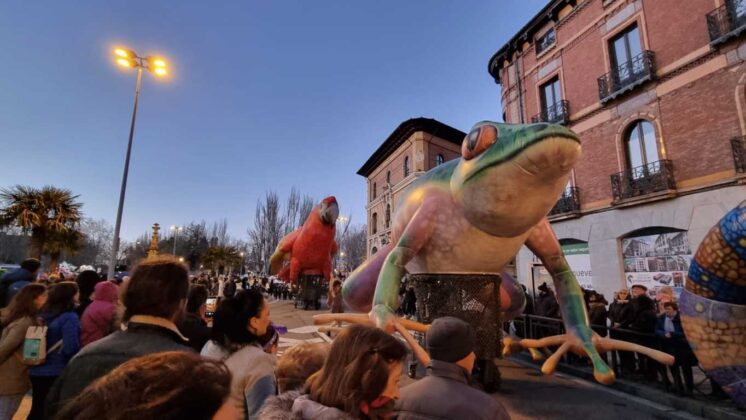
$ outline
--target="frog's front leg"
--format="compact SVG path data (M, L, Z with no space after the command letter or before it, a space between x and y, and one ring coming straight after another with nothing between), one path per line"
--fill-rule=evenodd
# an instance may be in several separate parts
M518 343L511 343L508 352L516 347L520 347L532 349L556 345L561 347L542 365L542 373L553 374L560 357L569 351L590 357L594 367L594 376L599 382L607 384L613 382L615 378L614 373L600 357L598 353L613 350L633 351L645 354L662 363L672 365L674 361L670 355L632 343L600 337L594 334L590 328L582 291L564 256L559 243L547 219L545 217L531 232L526 244L541 260L551 275L557 292L557 297L567 334L563 335L543 338L539 340L522 340Z
M386 257L379 274L373 300L373 306L369 316L378 327L390 332L394 330L394 312L398 305L398 292L401 279L406 272L406 266L417 254L428 241L433 231L439 200L435 198L427 198L419 206L404 229L395 245Z
M592 341L593 333L590 328L582 291L564 256L559 243L547 219L545 218L534 227L526 243L529 249L540 258L545 267L552 277L556 291L560 309L567 333L566 339L556 353L546 361L541 371L552 374L560 357L574 346L580 346L585 353L590 357L594 367L594 375L599 382L606 383L614 382L614 373L602 360Z

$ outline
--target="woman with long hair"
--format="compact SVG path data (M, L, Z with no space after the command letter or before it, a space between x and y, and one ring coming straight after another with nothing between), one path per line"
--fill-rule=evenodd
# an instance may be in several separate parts
M31 367L29 371L32 387L32 407L28 419L31 420L44 419L44 404L46 397L54 382L80 348L80 322L78 316L74 311L78 296L78 288L76 282L64 281L54 284L49 288L47 301L40 315L43 322L48 328L46 337L47 349L46 360L44 364ZM58 342L62 346L50 352L50 351Z
M402 369L402 361L407 353L406 348L396 339L380 329L362 325L353 325L339 334L332 344L330 352L322 368L308 379L306 388L308 394L296 399L292 408L293 417L306 420L323 418L346 419L376 419L387 418L392 415L395 401L399 398L399 379Z
M265 352L259 339L266 334L270 324L269 307L261 292L254 290L241 290L233 297L224 299L220 302L213 318L213 326L210 339L203 348L201 354L207 357L223 361L233 375L230 400L237 410L246 418L255 418L264 402L267 398L276 394L276 383L274 375L276 360L275 356Z
M25 394L31 387L28 372L28 367L21 362L21 355L26 332L29 327L36 324L36 317L47 300L47 292L45 286L34 282L23 287L12 299L9 306L3 310L0 316L0 322L3 328L0 338L0 387L0 419L11 419L20 405Z
M227 400L230 392L231 374L223 363L204 359L195 354L183 352L161 352L129 360L88 386L83 392L65 406L55 419L62 420L93 420L160 419L233 420L239 415Z

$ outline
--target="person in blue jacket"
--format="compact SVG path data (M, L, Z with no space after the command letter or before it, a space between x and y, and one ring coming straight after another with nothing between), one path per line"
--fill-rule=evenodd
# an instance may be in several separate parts
M31 367L29 373L32 385L32 407L27 420L45 420L44 409L45 400L54 382L80 348L80 322L78 316L74 311L76 302L78 298L78 288L75 282L66 281L52 285L48 292L48 300L40 315L41 320L48 328L46 338L47 352L45 364ZM62 346L55 349L52 348L61 341Z
M658 317L656 329L656 335L659 339L661 344L661 349L665 352L675 357L675 364L669 367L673 379L676 392L691 395L694 387L692 367L697 365L698 362L686 338L681 322L678 305L674 302L666 302L664 305L664 313ZM671 386L664 367L661 372L663 379L664 385L667 389ZM682 388L682 383L681 376L683 372L684 385Z
M10 302L15 294L26 285L34 281L37 273L41 265L38 259L30 258L22 261L20 268L4 274L0 279L0 308L7 306Z

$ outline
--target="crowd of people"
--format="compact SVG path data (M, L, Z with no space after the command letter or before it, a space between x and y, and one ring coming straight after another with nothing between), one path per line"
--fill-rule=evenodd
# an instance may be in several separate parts
M584 290L584 297L591 327L599 335L632 342L661 350L674 356L676 363L668 368L641 354L621 351L611 354L622 376L635 377L651 382L659 383L667 390L686 395L692 395L694 388L693 367L697 366L698 362L687 340L682 325L672 287L663 287L656 291L655 299L651 298L647 287L641 284L635 284L629 290L625 288L616 292L613 300L610 305L603 295L593 290ZM528 304L524 314L557 319L561 317L556 295L547 284L544 283L537 288L539 292L534 303L526 292ZM540 336L552 334L547 328L537 328L535 332Z
M509 419L509 415L494 398L468 385L474 362L475 332L470 325L454 317L435 320L426 336L424 350L397 322L396 326L414 353L428 366L428 376L400 390L399 381L408 350L402 340L378 328L355 324L341 331L330 344L302 343L288 349L278 358L278 331L271 321L268 287L241 287L232 294L225 285L233 279L223 279L222 290L207 277L190 278L186 267L174 257L163 256L142 261L122 284L93 277L96 273L80 273L74 281L63 281L48 285L32 281L5 294L9 304L0 311L0 378L0 419L11 419L30 389L33 403L28 419L228 419L247 418L270 419L402 419L447 418ZM45 357L32 363L28 361L29 331L45 327ZM341 312L341 282L335 281L330 289L330 308ZM33 275L39 268L39 261L27 260L20 268ZM215 292L221 297L209 318L208 300Z

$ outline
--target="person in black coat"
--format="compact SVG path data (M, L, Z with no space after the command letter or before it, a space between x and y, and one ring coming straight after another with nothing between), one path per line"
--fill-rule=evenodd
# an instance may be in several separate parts
M558 302L554 293L548 286L546 282L545 282L537 288L540 292L537 299L536 310L536 315L551 318L560 318L560 311Z
M657 315L655 302L647 294L647 289L645 286L636 284L632 288L633 299L631 301L631 322L625 327L635 333L630 341L648 347L655 347L656 343L655 332L657 321ZM655 361L646 356L641 354L637 354L639 364L638 373L644 374L646 379L650 381L656 381L657 375L659 368Z
M606 308L607 302L604 296L594 291L589 291L589 298L588 309L589 320L593 330L595 332L601 337L605 337L607 333L606 329L607 321L606 322L608 313Z
M675 364L669 367L670 372L674 380L675 391L678 393L692 394L694 388L692 367L697 365L698 362L687 340L682 326L677 304L673 302L665 302L664 307L665 313L660 315L657 320L656 335L659 339L661 344L661 349L665 352L675 357ZM670 385L669 380L664 367L661 372L664 380L664 384L667 389ZM682 389L681 373L684 378L684 385Z
M183 335L189 339L189 345L199 353L210 337L211 333L211 328L209 328L204 318L206 310L206 303L208 296L208 292L206 288L200 285L195 285L190 288L187 301L186 316L178 323L178 329Z
M609 307L608 312L608 317L611 323L610 334L610 338L627 341L631 340L630 336L623 329L632 322L632 307L630 303L630 295L628 289L620 289L616 294L615 298ZM621 370L620 374L629 374L635 370L635 359L633 353L625 351L618 351L613 353L619 362Z

